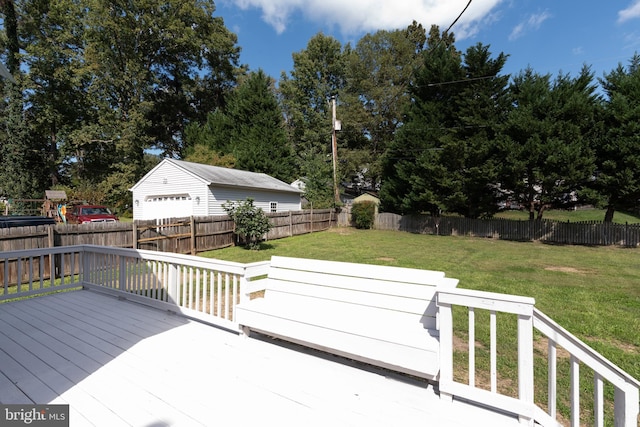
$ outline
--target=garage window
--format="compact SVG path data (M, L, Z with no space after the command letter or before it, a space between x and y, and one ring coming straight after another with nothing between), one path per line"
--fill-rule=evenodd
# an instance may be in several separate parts
M270 202L270 212L273 213L277 212L278 204L277 202Z

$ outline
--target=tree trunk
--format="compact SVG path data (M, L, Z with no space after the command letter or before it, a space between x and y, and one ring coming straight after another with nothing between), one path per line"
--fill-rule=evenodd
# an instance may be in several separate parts
M529 220L532 221L535 219L535 207L534 202L530 200L529 203Z
M607 206L607 208L604 220L605 223L610 223L612 222L615 211L615 207L611 204Z
M546 206L543 202L542 204L541 202L540 207L537 213L537 219L538 221L542 220L544 211L545 211Z

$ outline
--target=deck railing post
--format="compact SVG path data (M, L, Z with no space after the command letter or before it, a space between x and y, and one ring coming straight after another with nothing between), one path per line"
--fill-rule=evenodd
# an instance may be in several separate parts
M250 300L250 296L249 285L248 280L246 276L246 269L244 274L240 277L239 284L239 294L240 304L246 303ZM235 317L235 312L234 314L234 319Z
M119 260L119 266L118 289L124 292L127 290L127 267L126 258L123 256L118 256Z
M518 371L519 393L519 399L524 402L530 404L533 408L534 402L534 371L533 348L533 306L530 306L530 312L527 316L522 314L518 315ZM521 416L519 417L521 424L533 425L534 419Z
M639 403L640 397L638 388L630 384L625 390L615 387L614 400L614 414L615 419L614 423L615 427L636 427L639 411Z
M83 247L81 252L82 254L82 266L81 281L87 283L91 282L90 281L90 274L91 256L89 252L86 247Z
M167 288L168 298L169 302L177 305L179 300L178 295L178 280L179 276L178 271L178 265L174 264L168 264L168 281Z
M447 386L453 382L453 323L452 308L451 304L439 302L438 303L438 317L440 356L440 372L439 376L440 392L440 398L446 400L451 401L453 397L451 393L447 392Z

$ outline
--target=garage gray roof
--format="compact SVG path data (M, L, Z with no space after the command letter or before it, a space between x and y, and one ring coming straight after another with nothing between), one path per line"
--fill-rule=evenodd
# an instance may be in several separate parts
M286 183L266 174L214 166L165 158L165 162L169 162L209 183L209 185L226 186L258 189L282 192L287 192L300 194L302 191Z

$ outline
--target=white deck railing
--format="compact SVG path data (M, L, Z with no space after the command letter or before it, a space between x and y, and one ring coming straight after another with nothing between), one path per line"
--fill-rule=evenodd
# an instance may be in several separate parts
M245 294L240 290L247 287L246 280L265 274L268 262L245 264L176 254L88 245L73 246L0 253L0 274L3 284L0 294L0 301L65 290L72 288L84 287L109 293L159 308L177 312L199 320L237 330L237 326L233 321L234 308Z
M560 426L557 404L559 397L557 388L558 346L568 353L571 377L569 389L562 396L569 396L570 426L579 426L582 405L580 399L580 367L584 365L594 372L593 400L593 425L604 426L606 412L612 408L615 427L637 427L640 383L536 309L532 298L455 288L438 292L440 340L440 367L439 387L442 396L463 398L518 415L523 423L531 425ZM244 264L176 254L88 245L0 252L0 301L84 287L109 293L162 309L178 312L205 322L237 330L234 315L234 307L254 290L250 280L267 274L269 262ZM517 375L517 392L510 395L500 392L498 366L498 314L516 317ZM453 306L466 307L468 312L468 380L465 384L454 378L454 335ZM483 368L476 364L476 312L489 312L489 339L488 387L476 386L476 373ZM547 339L545 369L540 370L549 378L537 378L534 362L534 329ZM547 402L535 402L534 389L542 384L547 390ZM605 386L614 388L613 403L608 405L605 398Z
M582 364L593 371L594 381L593 406L593 426L605 426L605 381L614 387L613 413L611 417L616 427L637 427L638 420L640 383L535 308L532 298L460 289L441 291L438 294L440 336L440 359L441 367L439 385L441 396L449 398L456 396L518 415L523 424L531 425L535 423L545 426L561 426L562 422L557 409L559 394L557 388L558 346L569 354L570 372L570 390L564 390L563 396L568 396L570 412L569 417L571 427L581 426L581 411L586 405L581 405L580 396L581 389L579 369ZM517 317L516 341L517 351L517 394L511 396L501 393L498 386L497 318L498 312ZM468 347L466 351L468 358L468 382L464 383L454 379L454 337L453 306L467 307L468 316ZM488 387L476 386L476 372L480 369L476 364L476 310L489 311L489 372L483 374L490 379ZM547 339L546 369L534 369L534 328ZM544 383L547 391L547 402L535 402L534 387ZM534 376L541 371L546 372L547 378L538 378ZM547 406L546 411L541 408L542 403Z

